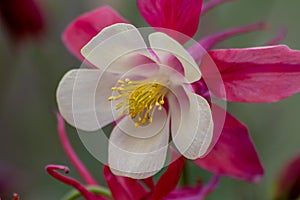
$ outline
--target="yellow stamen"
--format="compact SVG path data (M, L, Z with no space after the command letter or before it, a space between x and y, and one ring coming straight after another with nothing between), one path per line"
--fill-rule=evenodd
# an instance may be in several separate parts
M141 81L133 81L126 77L125 81L120 80L118 81L119 87L113 87L112 90L118 92L118 95L109 97L108 99L109 101L122 99L122 101L116 104L116 110L123 108L120 112L120 116L124 114L129 115L135 122L136 127L147 124L152 122L154 113L156 109L158 110L162 110L162 106L164 103L165 96L168 92L168 88L156 81L143 80Z

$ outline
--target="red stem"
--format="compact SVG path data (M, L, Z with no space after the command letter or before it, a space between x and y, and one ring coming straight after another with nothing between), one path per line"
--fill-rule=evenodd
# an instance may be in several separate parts
M231 1L235 1L233 0L211 0L209 1L204 4L203 4L201 12L201 15L203 15L210 10L223 3Z
M286 37L287 33L288 32L286 27L282 27L274 38L273 38L267 43L265 44L268 45L276 45L278 44Z
M208 184L207 184L202 188L199 197L198 195L199 199L205 199L206 196L216 188L218 184L220 179L220 175L214 175L211 179Z
M213 34L207 36L202 39L201 39L199 43L207 50L211 49L213 47L218 43L222 41L230 38L235 36L247 33L254 31L266 29L268 28L267 24L263 23L254 23L256 24L252 24L244 26L232 28L226 30Z
M47 165L46 167L46 171L53 177L62 182L68 185L72 186L78 190L85 199L90 200L104 200L104 198L100 196L94 194L87 190L81 183L74 179L63 175L57 172L57 170L61 170L65 172L65 173L69 173L69 168L65 166L57 165Z
M254 31L266 29L267 25L264 23L255 23L257 24L252 24L250 25L232 28L213 34L207 36L202 39L196 44L190 48L189 49L190 54L191 54L196 61L197 62L202 59L203 55L207 51L211 49L217 44L222 41L230 38L235 36L247 33Z
M58 124L57 127L60 139L63 147L68 157L75 167L81 176L88 185L98 185L98 184L88 171L87 169L82 162L78 157L72 147L68 139L67 134L65 129L65 125L64 121L62 117L58 112L56 115Z

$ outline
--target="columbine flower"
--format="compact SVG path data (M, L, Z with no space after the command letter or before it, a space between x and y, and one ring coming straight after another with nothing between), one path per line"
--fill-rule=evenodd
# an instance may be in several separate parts
M224 126L219 142L215 145L218 147L211 150L221 158L224 157L224 160L218 159L214 162L202 162L210 164L205 165L205 169L213 172L220 173L238 178L251 180L261 174L262 174L262 169L256 153L249 137L246 127L229 115L228 113L227 115ZM63 35L63 40L67 48L77 57L82 60L84 59L80 51L94 36L104 28L113 24L128 22L119 15L116 11L109 7L101 7L79 17L69 25ZM184 33L192 36L195 32L198 26L200 9L197 9L197 12L183 12L181 11L194 9L195 5L192 1L174 1L173 10L169 12L169 16L176 16L182 14L182 16L189 15L186 19L190 20L189 26L181 21L172 23L172 27L169 26L168 16L166 16L164 21L160 21L160 27L169 28L180 31L187 30L190 31ZM258 30L264 27L261 23L248 26L242 27L227 30L223 32L206 37L202 42L205 47L210 48L218 42L235 35L249 32L254 30ZM201 78L201 81L192 85L196 91L203 91L202 96L207 96L207 91L204 83ZM213 0L202 6L203 13L206 12L223 1L217 1ZM159 7L161 3L167 6L168 1L162 1L156 4L159 11L154 13L165 15L163 11L169 8ZM145 1L139 1L141 13L152 10L150 9L141 9L141 7L147 7L147 5L143 6L140 4L155 4L155 2ZM235 140L231 142L222 138L235 137L235 134L239 134L241 141ZM95 103L93 102L87 102L81 107L89 107ZM142 15L148 20L152 15L146 13ZM197 1L197 7L201 7L202 1ZM107 93L103 98L109 96L111 91L107 89ZM221 111L215 113L216 117L220 113L225 113L220 107ZM65 105L69 105L70 111L72 107L69 102ZM225 159L228 165L223 165ZM197 53L197 51L191 51L191 53ZM214 137L213 139L216 141L218 137ZM236 154L236 152L244 152L240 154ZM233 157L233 159L226 156L228 155ZM242 154L247 155L248 156L239 156ZM90 122L90 118L85 119L89 119L86 123ZM107 102L105 98L102 102ZM217 149L224 149L225 151L219 150ZM246 157L252 159L243 159ZM98 101L101 97L100 94L98 99ZM99 116L100 120L103 116ZM161 19L158 16L157 20ZM110 110L108 115L111 115ZM97 20L101 18L103 20ZM243 145L245 142L247 145ZM107 120L108 122L112 120Z
M0 0L0 17L7 29L11 35L15 40L19 41L23 39L28 36L37 36L43 31L44 27L44 18L37 3L33 0Z
M204 98L192 92L188 84L201 79L201 74L198 66L188 52L176 41L164 33L156 32L149 35L150 51L148 48L138 30L132 25L119 23L105 28L81 50L87 60L100 69L86 69L72 70L64 76L58 87L57 98L60 111L66 120L77 128L88 131L93 131L121 118L111 133L110 138L108 163L114 173L136 178L144 178L153 175L163 167L167 154L170 131L172 135L172 140L181 154L190 159L196 159L204 155L207 151L212 139L213 123L209 104ZM98 120L92 117L97 113ZM73 110L69 107L73 103ZM176 69L179 65L182 69ZM112 115L117 111L118 115ZM184 70L184 75L180 74Z
M211 88L217 97L221 97L228 101L241 102L274 102L290 96L300 91L299 84L300 78L299 73L300 69L300 52L292 50L283 45L272 46L257 48L210 50L219 42L236 35L266 28L263 24L256 24L247 26L230 29L214 34L207 36L198 42L207 50L219 69L224 82L226 94L219 90L220 85L216 84ZM263 175L263 170L254 146L248 132L247 127L227 112L223 130L218 141L213 139L214 148L203 158L199 158L194 162L206 170L216 173L250 181L257 181ZM202 7L202 1L192 1L178 0L174 1L164 0L137 0L138 7L147 22L151 25L157 27L167 28L181 32L192 37L198 28L199 16L226 0L213 0L207 1ZM74 20L66 30L63 35L63 39L68 49L79 58L83 59L80 50L93 37L105 27L116 23L127 22L116 11L108 7L101 7ZM203 96L207 96L208 91L204 80L200 79L201 80L192 84L195 91ZM191 48L189 51L196 61L203 60L203 52L199 52L197 48ZM201 66L202 77L212 75L208 67ZM224 109L220 108L212 113L214 120L218 118L219 112L223 113ZM276 45L285 33L281 33L279 37L269 43ZM218 123L214 123L215 131ZM201 64L208 63L204 60ZM214 76L209 76L212 80ZM207 55L206 60L210 58Z

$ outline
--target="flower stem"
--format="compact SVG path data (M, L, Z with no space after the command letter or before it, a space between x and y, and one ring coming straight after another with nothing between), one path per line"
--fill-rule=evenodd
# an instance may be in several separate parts
M267 24L263 23L254 23L256 24L252 24L244 26L227 29L207 36L203 38L195 44L188 49L189 52L197 63L199 63L205 54L210 50L216 45L220 42L221 42L232 37L248 33L255 31L267 29Z
M88 171L84 164L81 161L76 154L71 145L68 139L67 134L65 129L65 125L64 121L62 117L58 112L56 115L58 123L57 127L60 139L63 147L68 157L75 167L81 176L88 185L98 185L98 184Z
M86 189L92 193L96 194L100 194L101 196L101 194L110 198L112 197L112 195L108 188L103 187L99 187L87 186ZM73 190L71 191L65 195L62 199L65 200L73 200L80 197L81 196L80 192L77 191L77 190Z
M202 188L200 193L198 197L200 198L198 199L203 199L211 192L216 188L218 184L220 179L220 175L215 174L214 176L213 174L213 176L207 185L206 185Z
M232 1L234 0L211 0L209 1L204 4L203 4L201 12L201 15L203 15L210 10L221 4L227 2Z
M274 38L272 38L268 43L267 41L266 45L276 45L278 44L286 37L287 33L287 29L286 27L282 27Z
M184 164L182 174L182 180L181 185L186 186L188 186L190 181L189 174L189 168L187 160Z
M218 43L225 40L238 35L249 33L254 31L263 30L267 29L268 27L266 23L261 22L259 23L251 24L249 25L232 28L227 29L223 31L212 34L207 36L203 38L199 41L199 44L203 46L204 49L209 50L212 48Z
M57 165L47 165L46 167L46 171L53 177L68 185L72 186L77 189L84 198L88 200L105 200L105 198L99 195L92 193L81 184L81 183L74 179L61 174L58 172L56 171L61 170L65 172L65 173L69 173L69 168L65 166Z

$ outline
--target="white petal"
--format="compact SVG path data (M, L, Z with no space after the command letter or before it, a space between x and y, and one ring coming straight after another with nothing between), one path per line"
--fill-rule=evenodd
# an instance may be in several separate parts
M119 72L121 73L126 71L132 67L130 65L132 57L138 54L145 55L150 58L151 56L148 52L147 47L141 35L138 30L134 26L130 24L119 23L105 28L97 35L85 46L81 50L82 55L91 63L100 69L112 72Z
M87 56L89 54L101 43L113 36L122 32L124 32L134 28L131 24L119 23L115 24L114 24L111 26L106 27L101 30L96 36L92 38L92 40L87 43L81 50L81 52L83 56Z
M161 131L157 134L151 137L147 138L139 138L131 136L127 133L123 132L117 125L112 132L110 138L109 147L108 162L111 169L114 174L118 175L125 176L137 179L143 179L152 176L156 173L163 168L167 153L169 136L169 119ZM140 129L134 129L135 133L133 135L143 134Z
M184 47L175 40L165 34L160 32L156 32L149 35L149 39L150 45L153 50L158 56L160 60L164 60L168 55L172 54L178 58L182 64L184 68L185 77L190 83L199 80L201 77L201 73L198 66L195 61L190 54L186 51Z
M111 89L116 83L118 77L110 73L104 73L100 70L88 69L79 69L77 70L72 70L65 74L65 75L60 82L57 91L57 101L59 110L62 115L67 122L71 124L77 128L87 131L94 131L100 128L113 121L114 121L113 115L111 107L111 103L108 99L112 92Z
M162 110L158 110L154 113L153 120L152 122L145 126L141 126L137 127L135 125L135 121L130 118L132 117L128 116L127 116L117 124L118 128L122 130L122 131L130 136L137 138L142 138L144 139L152 137L160 133L165 126L167 121L167 114L166 112L163 108Z
M128 78L132 80L144 79L157 76L158 72L159 74L160 66L156 63L144 63L146 64L137 65L139 66L134 66L126 72L122 74L121 79L122 80L126 80L124 79Z
M170 95L169 102L170 100L171 121L171 125L172 139L175 145L181 154L190 159L196 159L204 155L207 151L210 144L212 140L213 132L213 123L211 111L210 107L207 101L202 97L196 94L190 92L186 92L189 102L176 99L175 95Z

